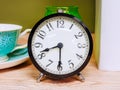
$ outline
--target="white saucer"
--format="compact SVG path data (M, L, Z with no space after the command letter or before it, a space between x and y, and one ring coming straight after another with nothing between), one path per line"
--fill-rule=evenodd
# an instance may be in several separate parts
M14 52L8 55L9 56L9 60L8 60L5 62L0 63L0 69L4 69L12 67L20 64L28 60L29 57L28 53L27 48L20 50L16 52ZM19 55L14 55L17 53L18 54L20 52L21 53L22 51L22 54Z

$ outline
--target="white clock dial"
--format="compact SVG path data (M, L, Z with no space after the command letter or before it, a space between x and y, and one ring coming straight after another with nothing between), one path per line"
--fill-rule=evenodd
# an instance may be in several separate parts
M87 57L88 58L91 46L90 45L90 40L88 34L85 29L82 25L72 18L64 16L55 16L50 18L46 18L48 19L41 21L43 22L39 24L34 31L34 34L32 34L31 43L31 44L30 48L32 52L32 56L37 64L37 66L40 66L41 70L51 74L58 75L66 75L72 73L76 71L81 67L83 67L83 65L86 61Z

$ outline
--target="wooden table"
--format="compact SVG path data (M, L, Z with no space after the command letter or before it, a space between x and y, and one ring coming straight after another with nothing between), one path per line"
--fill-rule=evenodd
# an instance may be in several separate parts
M22 64L8 69L0 70L0 90L120 90L120 72L113 72L101 71L97 69L96 63L94 57L94 55L93 54L89 64L87 66L82 72L85 78L85 82L81 82L74 77L71 77L63 80L57 81L59 80L52 80L48 78L39 83L36 82L36 78L39 76L39 72L33 65L30 60L30 58L29 60ZM27 40L26 37L24 37L18 42L21 43L22 43Z

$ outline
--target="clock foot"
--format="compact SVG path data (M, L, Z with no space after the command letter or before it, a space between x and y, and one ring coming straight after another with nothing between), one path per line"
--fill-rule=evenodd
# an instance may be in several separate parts
M85 80L84 76L80 73L77 74L77 75L80 81L82 82L86 81Z
M45 75L42 73L41 72L37 79L37 83L38 83L44 79Z

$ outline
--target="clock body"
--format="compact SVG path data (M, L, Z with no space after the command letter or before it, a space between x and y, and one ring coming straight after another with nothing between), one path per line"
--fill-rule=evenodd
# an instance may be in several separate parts
M29 55L32 61L32 62L39 71L48 76L55 79L64 78L74 75L78 73L85 68L89 61L92 53L93 45L92 38L90 33L88 29L80 20L75 17L74 16L62 13L56 13L58 14L53 14L45 17L36 23L31 32L29 38L28 43L28 47ZM58 45L60 46L61 45L63 47L59 48Z

